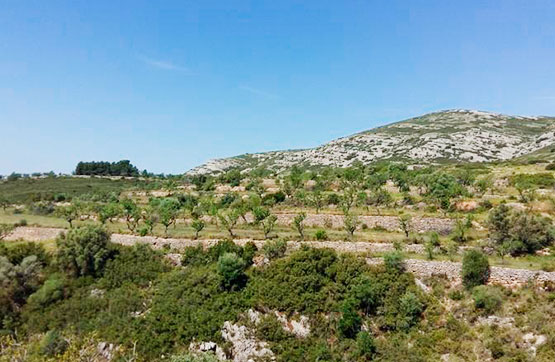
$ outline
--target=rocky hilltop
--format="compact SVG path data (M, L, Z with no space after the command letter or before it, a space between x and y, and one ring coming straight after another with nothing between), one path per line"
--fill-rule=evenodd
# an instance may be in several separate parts
M365 131L350 136L337 139L312 149L278 151L240 155L235 157L212 160L189 171L189 174L208 174L219 173L234 167L245 170L262 166L277 171L282 171L294 165L347 167L356 161L367 163L380 160L402 161L418 163L471 162L487 162L508 160L550 148L555 141L555 117L534 117L514 116L471 110L450 110L432 113Z

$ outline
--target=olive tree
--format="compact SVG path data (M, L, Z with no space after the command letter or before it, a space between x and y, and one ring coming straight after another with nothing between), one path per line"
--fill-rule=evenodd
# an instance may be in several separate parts
M195 239L198 239L199 235L199 234L205 227L205 222L199 218L195 218L191 223L191 226L195 232Z
M272 231L277 221L276 215L271 214L267 208L261 207L256 207L253 209L253 213L255 220L255 224L260 225L262 229L264 234L264 238L266 239Z
M406 238L408 238L411 230L412 228L411 224L412 218L410 215L402 215L398 217L399 224L401 229L405 235Z
M344 227L347 232L350 239L353 239L354 235L354 233L358 227L360 223L359 216L353 213L346 213L343 218L344 226Z
M138 226L139 222L141 218L141 210L139 206L132 200L128 198L122 200L121 204L122 210L121 209L122 215L125 219L127 227L128 227L129 231L133 232Z
M310 205L314 207L316 209L316 213L319 214L320 211L324 205L325 201L322 194L320 190L315 190L314 192L310 193L308 197Z
M115 202L111 202L101 206L98 215L99 221L103 224L105 224L107 220L111 223L112 223L114 219L118 217L122 214L122 210L119 204Z
M6 213L6 209L10 206L10 202L9 201L5 196L1 195L0 196L0 206Z
M142 216L141 216L148 230L148 234L152 234L155 226L159 222L160 218L157 208L154 207L150 205L148 205L143 211Z
M72 227L73 229L73 221L80 217L80 211L81 213L80 207L76 204L70 204L72 205L64 206L58 206L55 210L55 215L62 218L68 222L71 229Z
M10 224L0 224L0 240L2 240L12 232L14 228L14 226Z
M234 235L233 230L234 229L238 221L240 215L239 214L238 210L234 208L233 208L221 211L217 214L217 215L220 222L223 227L227 230L231 237L231 238L235 238L235 233Z
M165 227L165 232L166 236L170 225L175 225L178 216L180 211L180 206L179 202L175 199L171 198L165 198L160 201L157 205L158 213L160 219L160 223Z
M302 212L301 212L294 217L293 221L293 225L294 229L298 232L301 240L304 240L304 230L305 226L304 221L306 218L306 213Z

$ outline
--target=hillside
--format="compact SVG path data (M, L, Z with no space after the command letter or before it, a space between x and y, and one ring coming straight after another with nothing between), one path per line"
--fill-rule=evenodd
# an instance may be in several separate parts
M189 174L217 173L232 168L248 169L262 166L275 171L282 171L293 165L346 167L357 161L365 163L382 160L396 160L419 163L472 162L486 162L507 160L523 156L551 146L555 141L555 117L532 117L514 116L470 110L449 110L432 113L340 138L312 149L278 151L240 155L235 157L212 160L189 171Z

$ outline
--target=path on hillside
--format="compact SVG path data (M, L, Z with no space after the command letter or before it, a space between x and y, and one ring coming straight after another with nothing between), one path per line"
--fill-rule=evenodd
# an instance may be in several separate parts
M530 281L540 286L546 282L555 282L555 272L535 271L531 270L499 267L491 267L490 283L499 284L510 287L521 286ZM201 240L166 238L147 236L140 236L124 234L112 234L112 242L123 245L132 245L138 243L148 244L155 248L162 248L166 245L179 250L188 247L201 245L206 248L215 245L219 239L205 239ZM292 250L298 249L303 245L319 248L330 248L340 252L362 253L383 252L394 250L393 245L385 243L336 241L288 241L288 248ZM446 261L433 261L413 259L404 260L408 271L419 277L427 277L435 275L443 275L453 282L460 282L461 263ZM60 233L67 229L53 228L27 227L18 227L4 240L9 241L19 240L36 241L45 241L54 239ZM404 245L407 252L424 253L424 246L417 244ZM261 240L237 239L233 241L239 245L244 245L251 240L260 249L266 241ZM384 261L380 258L367 258L368 264L377 264Z

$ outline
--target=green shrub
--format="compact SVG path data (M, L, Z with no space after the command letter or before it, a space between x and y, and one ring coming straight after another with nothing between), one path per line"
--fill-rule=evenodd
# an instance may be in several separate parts
M324 310L331 311L330 299L334 300L340 296L336 293L330 294L333 289L335 275L341 272L347 272L349 268L361 268L353 271L358 274L365 267L364 262L360 263L351 258L349 263L341 263L336 253L328 249L303 248L293 253L289 257L279 259L262 269L256 271L255 277L251 278L248 288L257 304L264 307L288 312L311 313Z
M504 342L497 338L487 343L486 347L490 350L491 354L494 359L499 359L504 356L505 352L505 347Z
M418 323L421 314L423 310L423 306L419 299L414 293L409 291L402 296L399 303L399 315L397 319L397 327L401 329L406 330Z
M405 268L404 258L402 253L398 251L395 251L384 254L384 263L387 271L391 273L400 273L404 272Z
M479 285L472 289L472 297L476 308L484 310L486 313L491 314L497 311L501 305L503 300L501 292L497 288L483 285Z
M50 357L54 357L62 354L67 348L69 344L57 330L54 330L47 332L41 340L39 346L39 353L44 356Z
M270 342L274 342L278 343L287 339L293 338L294 337L291 333L287 332L283 329L282 325L274 314L270 314L261 318L260 322L256 325L256 335L259 340L264 340Z
M58 265L65 271L74 276L98 276L103 272L104 267L110 256L109 243L110 235L103 227L95 226L84 226L69 230L66 234L61 234L57 239L57 245L58 249L57 258Z
M218 270L219 274L222 279L222 283L223 287L227 289L240 288L246 283L246 276L244 272L244 269L246 265L245 261L236 254L234 253L224 253L218 260Z
M12 232L14 228L14 226L9 224L1 223L0 226L0 240L2 240Z
M489 262L487 256L479 250L473 249L464 253L461 274L464 286L469 289L479 285L486 284L489 278L490 270Z
M253 264L253 259L256 254L258 250L254 242L250 241L243 246L242 251L242 257L246 264L246 266L249 266Z
M272 260L283 257L285 254L287 249L287 245L286 241L280 240L273 241L266 241L261 250L267 259Z
M338 329L342 337L347 338L354 338L360 330L362 323L362 319L358 314L355 308L356 301L352 300L348 300L343 303L341 310L341 317L338 323Z
M27 257L32 255L36 256L38 261L43 265L48 265L50 262L50 255L46 251L43 245L37 243L31 242L25 243L20 243L13 245L9 247L0 248L0 256L4 256L13 264L20 264L23 259Z
M551 220L547 218L533 215L528 212L521 211L513 214L510 220L511 224L510 238L509 242L511 255L517 255L527 253L532 253L544 247L552 245L555 238L555 231Z
M41 280L41 264L37 261L37 257L33 255L24 258L20 264L12 264L5 256L0 256L0 330L10 330L16 326L15 324L19 316L20 311L28 296L35 292L39 288Z
M167 272L170 268L160 252L154 250L145 244L136 244L130 247L120 247L118 252L114 259L108 261L105 268L103 282L109 288L116 288L121 286L126 282L134 284L140 287L146 287L151 281L156 279L160 273Z
M360 309L367 315L371 315L375 313L382 302L383 295L385 291L382 285L374 278L372 278L367 275L362 275L352 287L350 294L357 302Z
M31 214L38 215L49 215L53 214L55 210L55 205L49 202L40 201L42 202L37 202L30 205L29 207L29 211Z
M450 291L449 295L448 295L451 300L458 301L462 300L464 297L464 292L460 290L455 290L451 292Z
M222 291L221 284L221 278L217 273L217 268L213 265L195 267L189 266L182 269L176 269L163 275L158 283L150 305L150 310L134 331L134 336L130 336L137 342L137 350L139 354L150 360L158 360L160 355L181 346L188 346L192 340L222 342L221 329L225 321L234 321L240 313L250 308L241 291Z
M493 208L493 205L491 201L487 199L480 201L479 206L482 210L489 210Z
M139 228L138 233L139 231L139 235L145 237L143 236L147 236L149 232L149 228L146 226L142 226L144 227Z
M330 193L327 198L327 200L326 200L328 205L339 205L341 202L341 198L338 194L334 193Z
M316 240L321 241L323 241L328 240L328 236L326 230L322 229L318 229L315 233L315 236Z
M27 303L28 305L38 307L44 307L63 298L64 290L64 280L61 274L52 274L38 290L28 298Z
M520 185L529 185L529 187L549 188L555 186L555 179L552 173L537 173L535 174L518 174L511 177L510 180L511 185L515 186Z
M243 251L241 247L234 243L232 240L227 239L225 240L221 240L215 245L208 249L208 254L212 262L216 262L223 255L227 253L234 253L238 255L238 256L242 256Z
M355 357L357 361L368 361L372 360L376 352L376 347L375 342L373 336L369 333L365 331L362 331L357 334L356 341L356 349L353 357Z
M192 265L192 266L205 265L213 261L212 259L204 249L202 245L199 245L194 247L188 247L183 250L182 255L181 263L183 266Z

